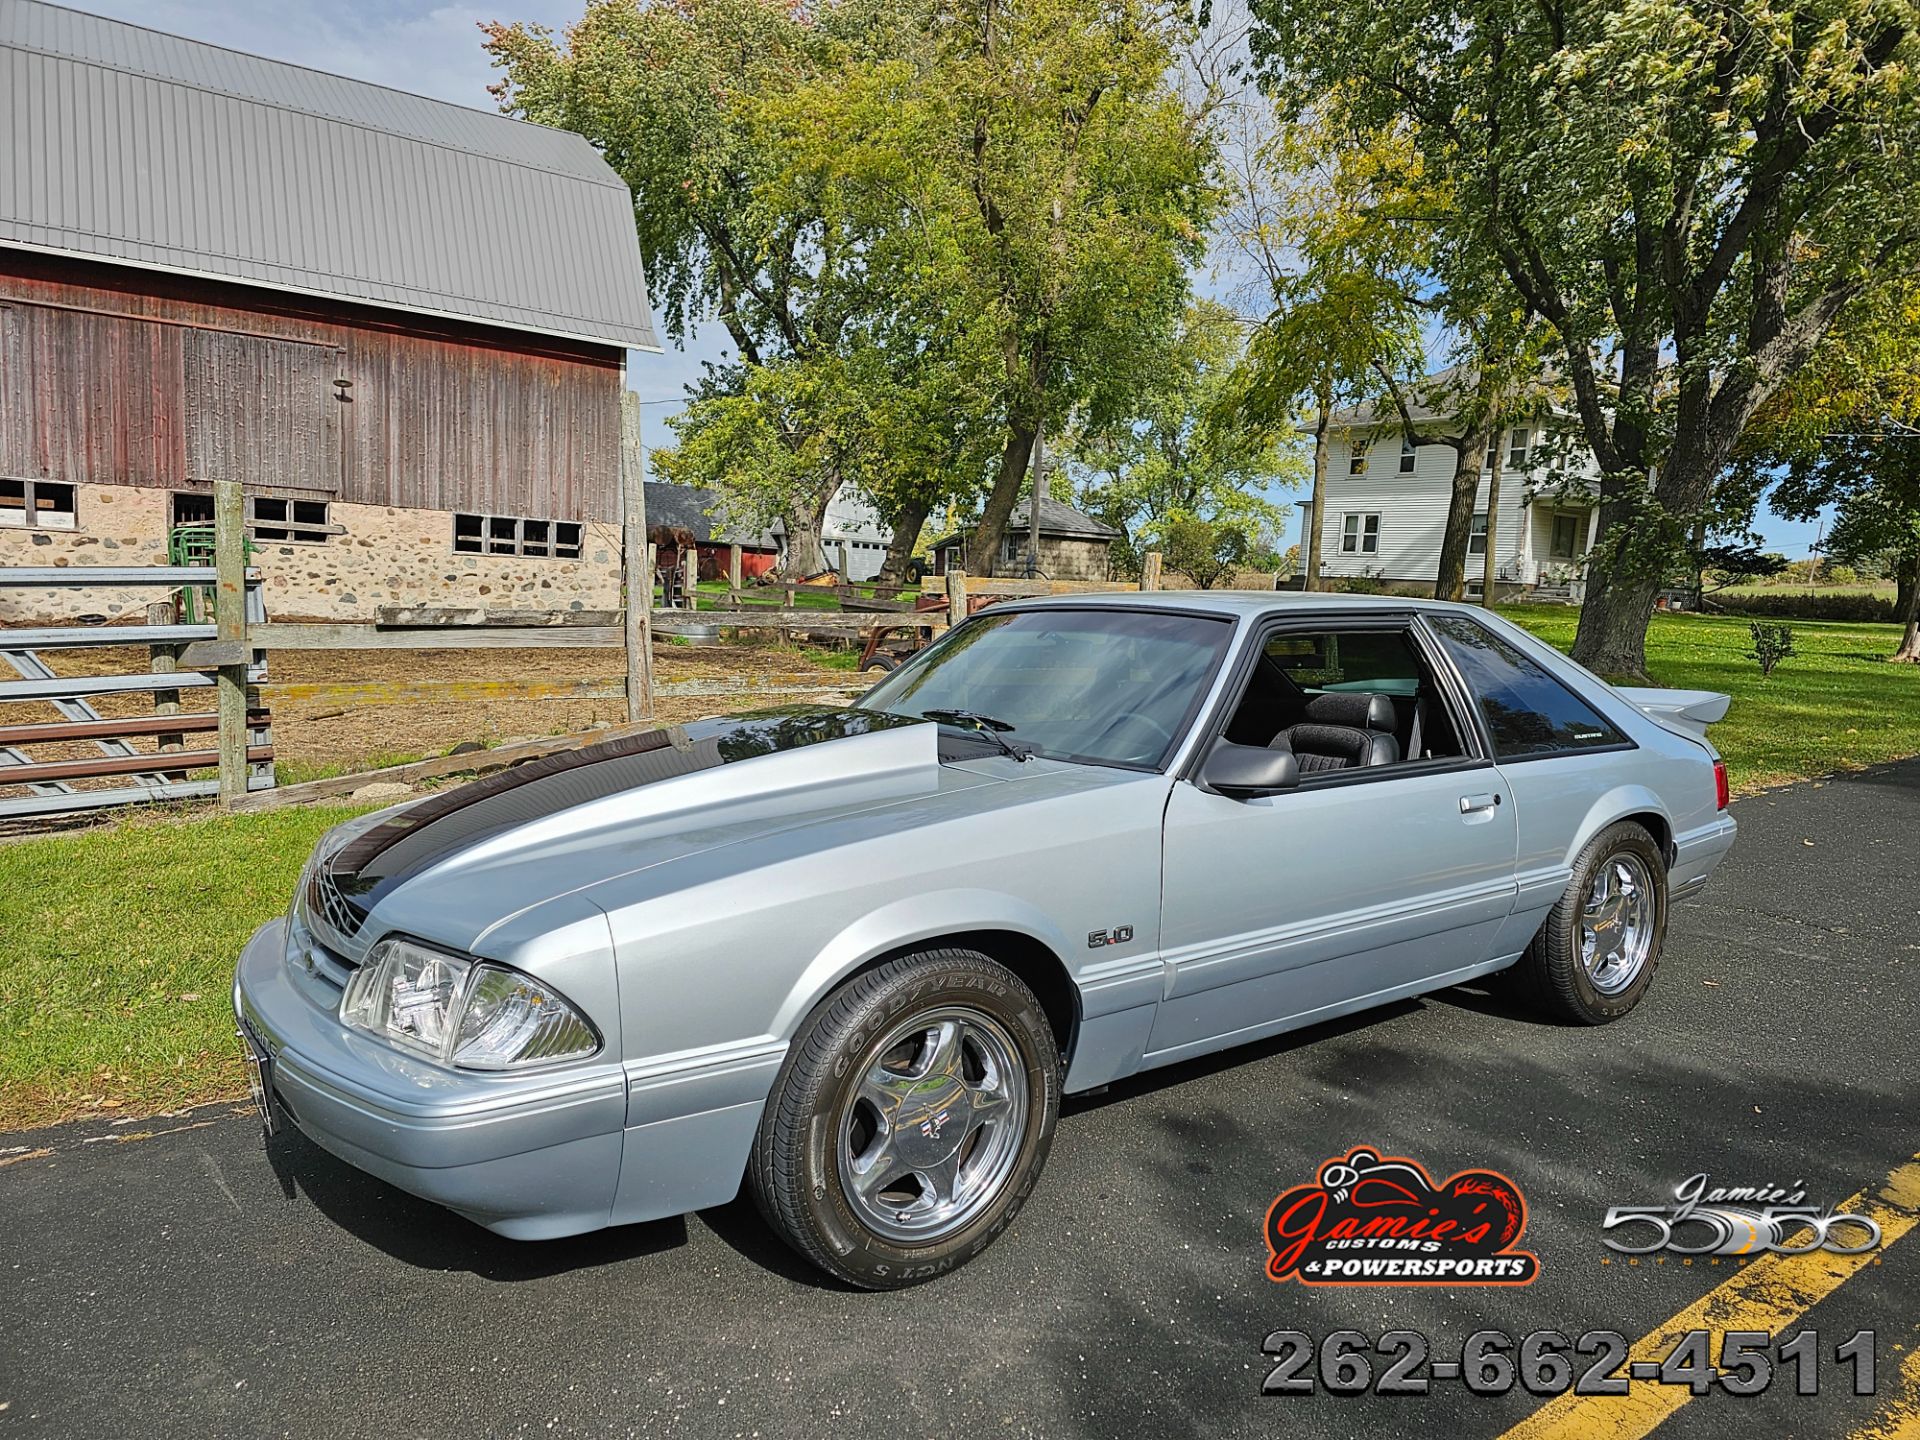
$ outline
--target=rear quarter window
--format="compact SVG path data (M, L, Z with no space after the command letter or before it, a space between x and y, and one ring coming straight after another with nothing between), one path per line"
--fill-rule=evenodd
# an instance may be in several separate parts
M1461 672L1491 734L1497 760L1538 757L1625 746L1632 742L1543 666L1482 625L1464 616L1430 616L1430 623Z

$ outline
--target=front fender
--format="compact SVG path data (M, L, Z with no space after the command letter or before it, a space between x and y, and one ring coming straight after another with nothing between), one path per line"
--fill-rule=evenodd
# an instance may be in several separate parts
M1058 956L1073 954L1066 935L1052 918L1034 904L1003 892L976 888L956 888L915 894L878 907L845 926L808 962L776 1011L771 1032L780 1039L790 1041L804 1019L822 999L850 975L880 955L944 935L967 931L1002 930L1023 934Z

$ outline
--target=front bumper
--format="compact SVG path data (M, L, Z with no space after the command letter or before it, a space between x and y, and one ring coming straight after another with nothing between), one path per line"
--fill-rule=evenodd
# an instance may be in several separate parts
M515 1239L543 1239L601 1228L610 1223L621 1170L626 1103L626 1078L618 1061L604 1056L581 1066L528 1075L465 1074L426 1062L343 1026L335 1013L339 992L324 979L287 963L284 920L258 930L243 951L234 977L234 1011L269 1054L278 1113L316 1143L353 1166Z

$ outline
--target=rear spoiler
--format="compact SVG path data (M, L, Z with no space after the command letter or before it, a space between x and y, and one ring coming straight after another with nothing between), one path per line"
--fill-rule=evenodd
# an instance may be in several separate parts
M1730 705L1730 697L1723 693L1677 689L1616 687L1623 698L1653 718L1703 737L1708 726L1724 718Z

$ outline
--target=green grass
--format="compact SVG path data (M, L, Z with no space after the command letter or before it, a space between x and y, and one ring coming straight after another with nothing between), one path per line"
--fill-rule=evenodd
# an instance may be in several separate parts
M302 864L321 832L354 810L297 809L246 816L141 814L98 829L0 844L0 1078L0 1131L106 1110L136 1114L245 1093L227 996L234 959L253 928L284 911ZM1794 622L1796 653L1764 681L1749 659L1746 622L1723 617L1660 616L1648 636L1648 661L1655 679L1667 685L1723 691L1735 697L1729 718L1712 729L1738 789L1746 790L1920 753L1920 667L1885 663L1897 637L1891 625ZM1577 611L1522 605L1502 612L1562 649L1572 646ZM830 654L827 664L856 659L852 650Z
M1710 737L1725 756L1734 788L1741 792L1920 754L1920 666L1886 662L1898 642L1898 627L1885 624L1790 621L1796 652L1764 680L1756 663L1743 657L1750 644L1747 619L1682 614L1656 616L1645 649L1650 676L1663 686L1724 692L1734 698L1727 719L1711 728ZM1526 605L1503 607L1501 613L1562 650L1571 650L1578 617L1576 609Z
M839 602L833 586L795 586L794 609L838 610ZM743 587L741 608L785 608L785 586L773 584ZM716 609L731 608L727 600L731 588L725 580L709 580L696 583L696 597L701 607ZM873 599L876 587L870 582L860 582L852 587L857 594Z
M0 844L0 1057L0 1131L46 1123L78 1113L120 1109L137 1114L245 1092L229 1000L234 961L252 930L285 910L304 862L322 832L358 810L317 807L232 816L140 814L103 828Z

